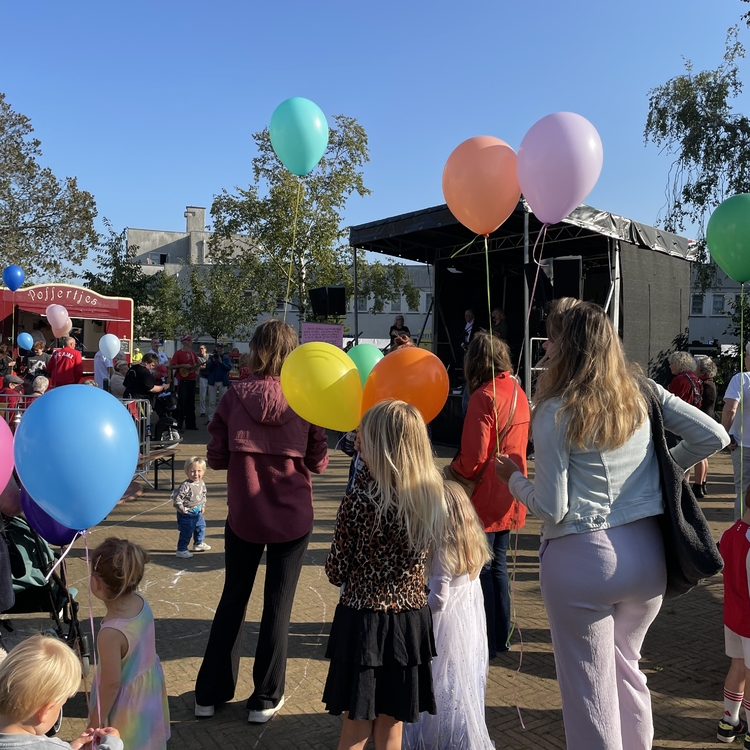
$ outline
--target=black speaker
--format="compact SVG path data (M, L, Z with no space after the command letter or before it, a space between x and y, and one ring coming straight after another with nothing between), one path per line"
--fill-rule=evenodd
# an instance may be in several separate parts
M543 268L538 268L537 263L529 263L524 266L527 286L529 290L529 295L534 290L533 298L531 301L531 307L544 308L553 297L553 293L552 286L548 277Z
M318 317L341 316L346 315L346 288L343 286L329 286L309 289L309 293L312 310L314 315Z
M552 259L554 298L559 299L563 297L570 297L581 300L583 293L582 256L572 256Z

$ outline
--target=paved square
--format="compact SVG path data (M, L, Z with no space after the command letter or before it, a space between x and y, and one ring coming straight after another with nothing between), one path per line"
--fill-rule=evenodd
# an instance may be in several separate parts
M172 746L185 750L234 747L302 750L337 747L340 719L326 715L320 700L327 671L324 646L339 591L328 583L322 567L329 547L334 517L346 482L349 458L333 450L328 471L314 480L315 525L292 613L285 707L272 721L262 726L247 724L244 703L252 689L252 660L259 625L264 568L260 568L244 626L244 651L235 701L218 709L213 719L198 720L193 717L193 687L223 583L223 529L225 517L225 472L208 471L207 541L213 548L186 561L174 557L178 532L168 490L147 490L141 498L116 507L105 522L90 533L91 546L110 535L124 536L147 547L152 557L141 589L156 613L157 650L165 668L172 721ZM655 748L716 748L715 727L721 712L722 683L728 663L723 653L721 577L679 599L665 604L645 643L643 661L654 703L656 735ZM550 635L538 585L537 555L539 522L531 518L516 540L514 606L519 631L511 651L491 662L486 705L487 724L498 748L546 750L565 746ZM717 535L730 523L733 486L729 455L723 453L711 460L706 514ZM80 541L72 552L69 567L70 583L78 588L83 619L88 617L84 553ZM82 693L67 704L61 738L70 739L84 728L86 709ZM180 446L179 458L205 454L206 431L187 434L193 443ZM43 618L18 624L48 627ZM97 600L93 607L96 619L105 611ZM439 448L443 464L452 452Z

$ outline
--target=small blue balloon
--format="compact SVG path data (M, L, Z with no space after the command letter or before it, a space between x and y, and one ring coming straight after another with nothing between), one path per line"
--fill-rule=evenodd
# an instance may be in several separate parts
M57 388L34 400L23 416L17 428L14 443L15 466L22 484L38 506L56 521L69 529L84 530L100 523L124 494L132 479L137 465L139 450L138 434L133 419L121 402L104 390L85 385L65 385Z
M22 286L25 279L25 273L18 265L9 265L4 269L2 278L4 283L11 291L15 291Z
M31 351L34 342L33 337L28 332L23 332L18 335L17 341L19 348Z
M288 170L295 175L304 176L313 170L324 154L328 145L329 130L324 113L314 102L302 97L296 97L285 100L277 107L272 116L269 126L270 140L276 155Z

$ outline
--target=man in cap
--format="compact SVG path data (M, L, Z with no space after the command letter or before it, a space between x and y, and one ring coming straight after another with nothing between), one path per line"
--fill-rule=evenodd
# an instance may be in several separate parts
M0 390L0 408L6 421L11 425L18 409L23 387L23 379L13 374L6 374L3 378L3 386Z
M178 380L178 429L182 430L184 425L188 430L197 430L195 411L196 381L198 371L201 365L198 356L192 349L193 336L189 334L181 336L182 349L175 353L172 359L171 368L177 372Z

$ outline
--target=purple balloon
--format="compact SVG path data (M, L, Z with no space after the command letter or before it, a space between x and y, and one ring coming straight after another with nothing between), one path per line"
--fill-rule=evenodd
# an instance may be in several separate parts
M603 147L598 133L592 124L582 116L569 112L558 112L545 117L534 124L524 137L518 152L517 168L519 183L524 197L539 220L548 224L558 223L583 202L595 185L601 172L603 160Z
M20 492L21 504L24 514L31 528L51 545L60 546L66 546L76 537L77 531L68 528L57 522L36 504L25 489L21 488Z

